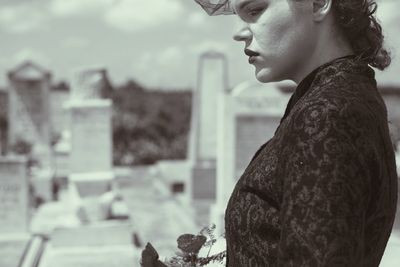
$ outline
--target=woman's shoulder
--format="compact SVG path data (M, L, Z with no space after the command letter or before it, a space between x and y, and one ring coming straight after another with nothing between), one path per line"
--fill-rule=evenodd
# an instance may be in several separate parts
M297 134L303 134L307 137L306 132L318 132L327 130L337 126L350 131L364 132L368 134L373 134L369 129L373 129L377 130L377 126L384 127L387 122L387 110L382 98L378 92L374 76L374 72L370 67L350 59L339 61L320 70L316 75L310 86L306 92L293 107L288 116L280 127L284 132L291 133L298 130Z
M338 130L343 129L344 131L362 133L367 135L374 134L377 126L384 126L387 121L387 113L383 101L373 84L369 82L350 83L345 79L338 79L338 80L312 87L308 93L296 104L288 118L288 126L291 131L298 129L300 134L310 132L318 133L327 131L327 129L333 130Z
M337 70L338 72L334 74L328 75L324 73L316 77L309 90L302 100L300 101L297 113L302 113L310 115L307 111L314 110L319 110L321 114L327 116L331 115L335 118L345 118L350 115L356 115L369 121L376 119L387 119L387 111L383 100L377 89L376 82L374 78L369 71L369 68L362 71L350 70L345 69L343 70Z

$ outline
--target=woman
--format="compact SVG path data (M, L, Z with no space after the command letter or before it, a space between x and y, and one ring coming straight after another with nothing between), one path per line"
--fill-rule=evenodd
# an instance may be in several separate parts
M227 252L227 266L241 267L294 266L378 266L382 257L393 225L397 200L397 178L394 155L389 135L386 107L377 89L374 73L370 66L382 70L390 64L390 57L382 45L383 39L381 28L374 16L377 4L371 0L235 0L225 1L197 0L210 15L225 14L236 14L242 22L242 26L234 36L235 40L244 42L245 48L244 52L255 69L256 78L262 82L273 82L288 79L295 81L298 85L289 102L280 124L273 137L258 150L234 188L225 213Z

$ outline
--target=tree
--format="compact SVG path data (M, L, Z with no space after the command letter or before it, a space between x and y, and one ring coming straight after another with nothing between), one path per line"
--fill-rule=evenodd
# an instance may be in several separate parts
M178 92L150 91L133 81L129 81L120 87L115 89L112 98L114 102L113 119L114 163L118 165L127 165L152 164L161 159L178 159L186 157L187 143L187 136L190 125L191 92Z

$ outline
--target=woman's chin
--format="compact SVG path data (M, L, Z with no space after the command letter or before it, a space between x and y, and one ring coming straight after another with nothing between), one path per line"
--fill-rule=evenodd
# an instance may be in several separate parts
M256 78L259 82L266 83L275 82L280 81L273 74L270 69L263 69L259 70L256 68L255 74Z

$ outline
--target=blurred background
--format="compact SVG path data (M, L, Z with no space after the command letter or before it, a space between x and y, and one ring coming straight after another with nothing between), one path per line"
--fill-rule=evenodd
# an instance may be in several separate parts
M27 266L139 266L140 254L147 242L151 242L162 259L170 258L178 251L176 238L183 233L197 234L204 226L216 224L213 236L217 241L210 251L215 254L224 250L223 217L227 201L235 183L257 149L272 136L284 112L288 100L295 87L293 83L261 84L255 81L253 67L249 66L241 44L233 41L232 36L237 26L237 18L233 16L209 17L193 0L0 0L0 7L0 253L0 267ZM376 71L378 86L388 108L392 141L397 152L400 139L400 27L399 1L393 0L379 0L378 15L386 37L386 46L392 51L393 63L385 72ZM397 221L381 266L400 266L400 225ZM199 254L207 255L208 248Z

